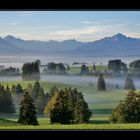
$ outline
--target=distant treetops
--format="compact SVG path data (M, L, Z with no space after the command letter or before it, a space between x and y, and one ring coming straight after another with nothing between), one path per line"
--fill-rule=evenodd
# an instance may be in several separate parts
M25 80L40 80L40 74L39 63L40 65L39 61L34 61L36 62L30 62L23 64L22 69L22 79Z
M97 90L104 91L106 90L106 85L105 81L103 77L103 74L101 73L98 79L97 88Z
M48 62L47 68L48 69L44 71L44 73L51 74L58 74L63 75L67 74L67 71L63 63L58 63L50 62L49 64ZM69 68L68 67L68 69L69 69Z

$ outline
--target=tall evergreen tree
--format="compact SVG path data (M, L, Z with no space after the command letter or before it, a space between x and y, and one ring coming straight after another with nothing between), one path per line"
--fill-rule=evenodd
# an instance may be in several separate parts
M13 103L12 95L10 91L10 87L9 89L8 84L5 91L5 93L6 107L5 112L10 113L14 113L15 111L15 107Z
M135 87L134 82L131 76L130 78L130 75L127 75L125 82L125 84L124 89L129 90L135 90Z
M16 94L16 86L14 85L12 85L11 92L12 94Z
M45 105L46 105L46 100L47 102L46 98L43 88L41 87L39 82L37 81L36 81L33 87L33 89L31 95L31 96L33 99L37 108L38 113L43 113Z
M77 123L81 123L88 122L90 117L91 117L92 113L88 108L88 106L86 102L84 100L82 93L78 92L75 90L76 96L76 103L75 110L74 114L75 112L75 117L74 122Z
M9 113L7 114L11 113L10 114L15 112L15 108L13 102L12 96L10 90L11 89L7 86L5 90L4 87L5 86L0 86L0 112L5 113Z
M100 74L99 79L98 77L97 89L103 91L107 90L106 89L106 85L105 81L103 77L103 74Z
M39 91L41 87L40 88L40 84L37 80L34 84L31 96L34 100L35 101L37 99Z
M16 89L16 93L18 94L22 94L23 93L23 89L21 85L19 84L17 84Z
M96 67L94 63L93 68L93 70L96 71Z
M31 84L30 83L27 85L26 92L27 92L31 95L33 88Z
M27 91L24 95L24 97L22 101L21 100L20 108L19 113L20 111L19 116L18 124L19 123L26 125L39 125L38 120L37 122L36 112L36 108L34 104L33 100L30 96L28 92Z
M43 113L45 105L46 105L46 97L44 93L43 88L40 88L38 94L38 96L35 102L35 104L37 108L38 113Z
M140 123L140 93L136 93L134 90L130 90L127 95L125 99L118 104L118 105L113 111L110 117L110 121L114 123Z

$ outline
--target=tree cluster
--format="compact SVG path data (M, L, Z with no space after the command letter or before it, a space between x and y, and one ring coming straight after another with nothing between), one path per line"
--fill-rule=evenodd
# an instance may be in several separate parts
M51 63L48 63L47 70L46 69L47 74L58 74L63 75L67 74L66 68L65 67L63 63L58 63L58 64L53 62L49 62Z
M39 64L37 61L33 62L29 63L31 62L23 64L22 69L22 79L25 80L39 80L40 79L40 75Z
M81 75L88 74L89 74L89 69L84 63L81 67L80 75L81 73Z
M13 103L12 94L11 96L10 88L7 86L5 89L4 86L0 85L0 113L14 113L15 111L15 107Z
M130 90L125 99L119 103L119 104L113 111L110 117L110 121L114 123L140 123L140 93L138 93L132 90Z
M0 70L0 75L19 75L20 73L19 68L10 67L8 68L4 68Z
M88 122L91 115L92 114L88 107L88 105L85 101L81 92L78 92L77 89L72 90L71 88L67 89L67 88L59 90L60 89L55 88L54 91L52 88L51 93L52 96L51 99L46 106L44 112L46 114L50 117L51 124L57 123L64 124L76 124Z
M124 63L119 59L115 60L110 60L108 63L108 69L113 71L114 74L120 74L122 71L123 74L127 74L128 68L127 70L127 65Z

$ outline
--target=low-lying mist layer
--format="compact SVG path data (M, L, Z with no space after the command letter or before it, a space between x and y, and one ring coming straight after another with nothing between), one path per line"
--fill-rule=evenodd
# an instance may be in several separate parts
M88 76L75 76L59 75L41 75L40 80L41 81L56 82L65 83L63 84L78 85L84 85L95 86L97 85L98 77ZM125 78L119 78L115 77L113 78L105 78L106 85L108 89L117 89L115 88L123 89L124 87L125 82ZM21 76L0 76L0 81L18 81L22 80ZM140 79L134 79L134 83L137 90L138 89L140 88Z

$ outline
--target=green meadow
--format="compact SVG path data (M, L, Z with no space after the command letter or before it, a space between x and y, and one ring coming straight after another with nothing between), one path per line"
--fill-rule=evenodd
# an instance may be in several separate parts
M68 71L68 74L79 74L81 69L81 66L71 66L70 69L70 71ZM97 70L103 71L108 69L108 67L107 66L97 65L96 67L96 71ZM89 71L93 70L93 66L88 66L89 70Z
M77 85L69 85L60 83L48 82L44 81L40 81L40 83L43 88L45 92L49 92L50 88L55 87L62 88L69 87L76 88L83 93L84 97L87 102L89 106L90 110L92 110L92 116L89 123L85 124L63 125L57 124L51 125L49 121L49 120L50 119L43 115L39 115L38 118L38 120L40 124L39 126L26 126L20 125L17 123L16 122L18 119L18 115L16 114L12 115L14 116L10 116L6 115L4 118L6 119L0 119L0 129L140 129L140 124L110 124L109 119L109 117L112 111L117 105L120 101L124 99L128 91L124 90L108 90L103 92L99 91L97 91L96 86L96 85L91 86L87 85L81 85L83 86ZM11 87L14 83L16 86L19 82L25 89L27 87L28 83L34 84L34 81L17 81L13 82L1 82L2 85Z

